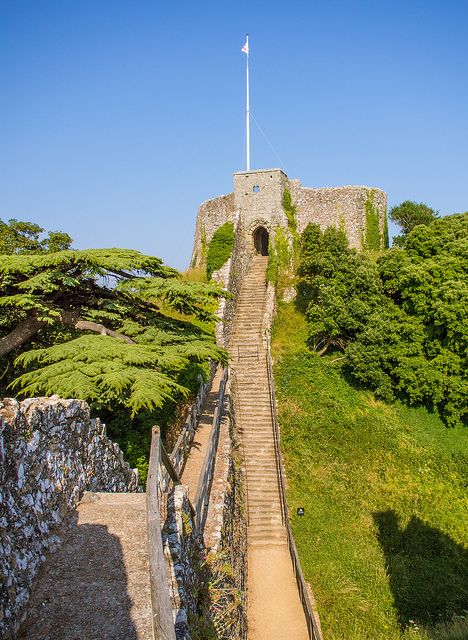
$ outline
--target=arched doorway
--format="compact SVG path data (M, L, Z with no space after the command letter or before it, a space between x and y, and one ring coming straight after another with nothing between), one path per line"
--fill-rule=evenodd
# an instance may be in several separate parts
M267 230L262 226L258 226L255 230L253 234L254 246L257 254L264 256L268 256L269 234Z

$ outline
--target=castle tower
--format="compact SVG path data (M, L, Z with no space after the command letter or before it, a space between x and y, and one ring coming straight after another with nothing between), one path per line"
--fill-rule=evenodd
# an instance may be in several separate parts
M191 265L200 267L206 257L207 248L216 230L227 222L233 222L235 229L237 246L243 246L243 254L265 253L265 244L274 239L275 231L279 226L288 231L288 220L283 207L283 197L286 189L290 195L291 203L295 211L295 226L300 234L309 223L319 224L322 229L332 226L343 229L347 234L350 246L359 249L377 250L384 247L386 242L386 194L381 189L364 186L351 186L319 188L304 188L299 180L289 179L280 168L238 172L234 174L234 192L206 201L199 207Z
M278 226L287 227L287 219L283 207L283 196L285 187L287 183L287 175L280 169L248 171L234 173L234 207L241 222L240 226L245 236L245 242L251 253L268 254L268 244Z

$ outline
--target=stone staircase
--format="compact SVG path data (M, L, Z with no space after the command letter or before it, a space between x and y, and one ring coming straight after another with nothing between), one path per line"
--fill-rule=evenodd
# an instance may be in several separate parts
M264 545L286 543L285 531L282 522L270 401L270 397L265 349L263 344L262 327L266 296L265 275L268 257L255 256L250 270L245 279L237 305L230 350L232 358L232 366L236 375L238 402L238 411L240 415L240 433L243 440L248 499L249 543Z
M296 584L288 548L286 529L282 520L276 452L270 403L270 394L266 356L262 332L266 298L266 270L268 257L255 256L243 284L236 306L234 326L229 349L236 388L238 425L243 444L244 462L247 490L248 530L248 640L306 640L308 636L304 614Z

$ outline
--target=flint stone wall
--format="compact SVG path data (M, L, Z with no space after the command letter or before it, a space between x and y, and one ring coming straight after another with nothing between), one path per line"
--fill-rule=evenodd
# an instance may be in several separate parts
M97 419L91 419L88 404L78 400L64 400L53 397L28 399L21 402L11 399L0 401L0 570L1 578L0 601L0 638L13 638L19 624L22 610L29 597L31 586L47 550L52 550L60 543L55 531L69 511L75 508L85 490L113 492L137 491L138 476L124 460L120 448L106 437L104 425Z
M212 617L218 628L223 628L224 632L219 635L220 640L244 640L247 636L246 606L247 558L247 542L246 501L240 451L240 438L236 424L233 401L233 391L235 384L230 376L227 383L221 420L217 454L216 458L204 537L205 546L209 553L207 557L212 579L224 589L226 606L226 610L219 610L212 607ZM232 571L226 571L226 566L230 567Z
M197 267L201 264L206 257L203 254L203 243L208 244L212 238L216 230L228 221L233 221L235 216L234 194L230 193L206 201L201 204L199 208L196 223L195 238L194 247L190 264Z
M222 300L219 305L216 313L220 319L216 327L216 338L219 345L228 348L233 326L236 301L241 289L243 279L249 268L252 257L243 229L243 221L235 214L233 220L235 233L233 249L230 257L226 263L218 271L214 272L212 277L224 288L230 292L231 296Z
M162 534L164 551L166 559L166 567L169 571L169 582L176 636L177 640L191 640L189 625L189 617L197 615L197 591L200 578L197 572L202 562L202 549L201 542L195 532L195 525L190 508L188 496L188 488L184 485L176 485L168 498L167 520L164 525Z

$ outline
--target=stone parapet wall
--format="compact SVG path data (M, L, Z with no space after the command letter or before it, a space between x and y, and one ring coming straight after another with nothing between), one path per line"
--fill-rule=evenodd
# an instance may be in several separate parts
M374 208L379 212L380 231L383 236L387 203L385 192L379 189L362 186L349 186L326 188L303 188L298 180L289 180L292 202L297 210L297 227L300 234L309 223L319 224L322 230L330 226L345 229L351 247L361 249L366 225L366 202L372 201Z
M19 625L21 612L28 599L32 583L47 550L51 550L60 543L55 531L70 511L75 508L85 490L117 492L137 491L138 477L123 459L123 455L118 446L106 437L105 428L98 419L91 419L88 404L78 400L64 400L53 397L28 399L21 402L7 398L0 403L0 570L1 578L0 603L0 637L5 638L13 637Z
M203 262L206 258L205 251L216 230L227 222L234 221L235 217L234 194L230 193L206 201L201 204L198 211L196 223L194 246L190 264L193 268L203 266Z
M300 233L310 223L319 224L322 229L332 226L345 229L351 247L362 249L366 231L366 207L370 204L378 215L380 232L383 244L387 202L385 192L380 189L363 186L349 186L318 188L307 188L302 186L299 180L290 179L279 169L235 173L234 178L234 192L206 201L200 206L197 217L194 247L191 264L197 267L202 265L206 248L215 231L226 222L231 221L236 224L236 236L243 234L243 245L250 256L254 254L253 233L258 226L263 226L273 239L277 227L289 228L282 201L284 190L287 186L291 192L292 204L297 208L297 228Z

